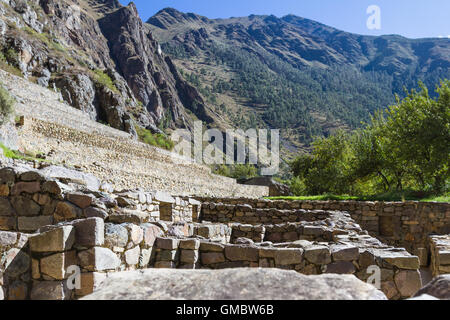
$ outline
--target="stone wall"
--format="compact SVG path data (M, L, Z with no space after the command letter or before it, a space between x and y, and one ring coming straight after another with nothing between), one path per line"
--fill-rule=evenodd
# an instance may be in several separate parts
M31 288L31 279L30 275L31 267L31 258L30 258L28 241L29 235L24 233L0 231L0 300L8 299L9 300L23 300L27 298Z
M117 192L96 190L98 183L94 178L62 167L52 168L52 174L63 178L49 178L42 173L47 169L37 170L15 164L18 166L0 168L0 299L16 300L31 299L66 299L75 298L91 292L107 272L147 267L155 237L162 235L191 236L198 233L206 235L201 226L194 227L192 223L194 217L198 217L200 210L200 203L192 198L184 197L173 197L164 192L145 192L141 190L129 190ZM67 288L68 267L72 265L81 266L83 287L79 290L72 291ZM165 211L165 216L161 215L162 207Z
M284 245L284 247L265 247L258 245L247 245L225 244L190 239L158 238L156 242L156 255L155 268L208 269L239 268L243 267L256 268L278 268L296 271L307 275L327 273L348 274L353 274L362 280L366 281L372 273L368 267L378 266L381 273L381 288L390 299L398 299L412 296L422 285L419 270L419 258L397 249L380 247L380 249L359 248L354 245L343 242L342 244L316 243L303 240Z
M128 220L142 223L160 220L175 222L182 221L192 222L193 217L198 216L200 209L200 203L192 198L173 197L163 192L126 191L111 193L85 189L86 187L71 183L75 181L79 183L76 177L72 180L65 178L66 183L45 177L38 171L29 171L25 169L2 168L0 172L0 230L8 231L33 232L44 226L66 221L92 217L99 217L117 222ZM165 216L160 216L163 207Z
M222 198L218 199L204 198L197 198L204 204L202 208L202 220L225 223L235 222L255 224L293 222L308 219L306 210L333 210L349 212L354 220L365 230L385 242L391 245L405 248L412 253L420 256L423 265L427 265L427 258L429 254L428 235L433 234L450 234L450 203L394 202L369 202L347 201L277 201L237 198Z
M422 286L419 257L403 249L387 245L364 230L354 219L355 214L343 211L301 209L303 203L275 202L258 200L224 199L225 203L200 201L187 197L174 197L164 192L149 192L142 189L115 191L107 184L101 184L92 177L66 168L50 166L39 170L20 166L0 169L0 231L0 285L0 298L9 300L20 299L77 299L93 292L113 272L151 268L215 269L242 267L261 268L283 268L305 274L320 274L325 273L352 274L365 282L373 272L380 272L380 289L391 299L409 298ZM433 237L436 270L444 271L446 251ZM81 286L76 287L76 278ZM51 172L51 177L43 174Z
M0 254L1 258L0 279L0 294L2 299L13 300L62 300L77 299L93 292L111 272L145 269L155 265L159 256L154 245L157 237L164 236L192 237L199 233L193 224L156 222L148 223L125 222L121 223L106 222L101 218L95 217L63 222L56 225L49 225L41 228L35 234L25 234L13 232L0 231ZM80 286L76 288L76 282L71 282L70 275L80 272ZM226 237L222 241L227 242Z
M147 268L152 256L152 250L156 237L164 234L161 228L153 224L144 224L138 225L131 223L124 223L120 224L106 223L100 218L90 218L71 222L57 227L51 226L35 237L30 238L30 249L33 260L32 275L33 280L30 298L34 300L63 300L77 298L89 294L106 278L108 273L112 272ZM78 266L81 273L79 288L75 286L71 287L69 278L72 273L70 266Z
M429 237L430 244L431 260L430 264L432 273L434 277L436 277L442 274L450 274L450 235L434 235Z
M19 240L20 233L0 232L0 237L9 239L11 244L7 253L9 263L3 272L7 281L4 287L7 299L61 300L78 298L93 292L110 273L119 271L152 268L215 269L247 267L254 268L278 268L296 271L307 275L324 273L353 274L365 282L373 272L367 269L377 265L381 273L381 289L392 299L408 298L421 287L418 257L411 255L405 251L386 246L368 235L337 235L336 242L314 241L301 240L273 245L262 243L231 244L226 241L220 242L196 238L192 228L188 228L183 238L167 237L167 228L157 223L145 223L140 225L133 223L106 223L100 218L87 218L45 227L38 233ZM80 268L80 284L78 288L69 286L77 284L69 278L77 271L72 266ZM14 248L19 246L18 242L22 243L22 251ZM238 230L242 226L234 225Z

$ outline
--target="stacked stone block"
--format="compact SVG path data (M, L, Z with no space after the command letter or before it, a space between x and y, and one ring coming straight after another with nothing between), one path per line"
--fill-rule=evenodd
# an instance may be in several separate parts
M427 265L426 257L429 256L428 248L428 234L450 234L450 203L431 203L407 201L403 202L371 202L349 201L277 201L258 199L236 198L198 198L202 203L201 219L208 221L224 223L236 222L246 224L275 224L304 221L310 219L317 220L312 211L321 210L325 212L336 211L348 212L354 220L362 228L390 245L406 248L410 252L421 257L421 265Z
M431 270L434 277L436 277L442 274L450 274L450 235L434 235L429 237L430 244L431 260Z
M196 223L192 226L194 227L193 235L199 238L208 239L218 242L225 243L229 243L232 236L232 232L233 228L225 224L202 223L202 224Z
M171 222L192 222L194 217L198 217L200 209L200 202L190 198L173 197L163 192L126 191L117 193L107 193L96 190L89 190L75 179L64 179L64 181L46 178L37 170L33 170L17 168L1 168L0 173L0 230L9 231L16 231L31 233L42 227L62 222L93 217L99 217L115 223L132 222L137 224L165 220ZM165 218L160 218L160 210L164 206L170 206Z
M116 225L109 223L105 224L101 218L89 218L65 223L55 226L48 226L43 228L39 234L30 236L18 233L8 232L0 232L0 246L2 255L1 284L1 289L2 298L11 299L57 300L70 299L86 295L92 292L106 277L108 272L148 268L152 257L152 251L156 238L164 233L158 226L150 224L137 225L131 224ZM81 273L81 287L73 289L67 284L72 272L70 266L79 266ZM27 241L29 237L29 250Z
M30 290L30 280L31 260L29 252L28 240L29 235L21 233L13 232L0 231L0 300L8 299L9 300L23 300L29 298Z
M313 242L302 240L282 244L282 247L268 244L250 245L226 244L193 239L182 240L171 238L157 238L155 268L219 269L248 267L253 268L278 268L296 271L303 274L313 275L326 273L347 274L352 274L366 282L371 274L368 269L371 265L379 268L381 276L380 288L392 299L398 299L410 297L422 287L419 270L419 259L404 250L384 246L378 241L368 236L352 236L340 237L339 243L331 242Z
M233 224L232 226L231 243L236 243L236 241L240 238L246 238L258 243L259 242L263 242L265 238L266 228L264 225L257 225L257 226L246 224Z

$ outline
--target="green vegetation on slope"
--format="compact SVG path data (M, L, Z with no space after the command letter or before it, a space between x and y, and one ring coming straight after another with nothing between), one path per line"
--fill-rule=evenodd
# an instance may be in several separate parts
M258 176L257 168L253 165L249 164L237 164L233 165L217 165L213 168L212 173L236 179L247 179L252 178Z
M317 196L300 196L278 197L268 197L265 199L274 200L304 201L310 200L311 201L326 201L330 200L341 201L387 201L391 202L398 201L409 201L432 202L450 202L450 193L442 196L426 196L424 197L419 194L412 192L392 192L388 193L371 196L355 196L335 195L329 194Z
M304 67L296 68L273 55L262 53L258 55L239 48L214 43L208 46L209 53L205 64L220 66L225 69L231 69L237 76L228 81L218 78L214 79L209 87L202 82L202 75L188 74L184 77L199 89L201 93L214 105L214 94L225 94L247 99L254 108L258 109L262 108L262 117L267 127L278 128L293 128L299 131L301 140L308 143L312 141L313 136L327 134L327 126L340 120L342 126L353 128L360 126L360 121L368 119L368 115L380 108L393 102L394 98L392 91L392 78L384 73L361 72L351 67L337 67L326 70L316 68ZM189 54L180 46L165 45L164 50L179 59L183 59L196 57L198 53ZM246 123L247 127L260 127L256 117L249 117ZM226 105L221 107L226 110Z
M153 134L151 131L138 126L136 126L136 130L140 141L150 145L168 150L172 150L174 148L174 144L172 140L166 136L162 134Z
M0 148L3 152L3 156L7 158L21 160L31 161L46 162L50 162L50 161L40 158L37 157L39 156L30 152L21 153L20 151L10 149L0 142Z
M377 113L365 127L352 133L341 132L327 138L318 138L314 141L312 154L301 155L290 165L296 180L292 181L297 195L343 194L356 195L367 195L396 192L408 190L413 193L419 191L427 195L440 195L448 193L450 186L449 176L450 160L450 81L446 80L436 90L436 98L430 97L428 90L422 83L420 91L412 90L403 100L397 99L397 104L391 107L384 113Z
M1 52L0 50L0 69L21 77L23 76L21 71L17 68L18 62L18 56L17 52L13 49L11 48L7 49L3 47Z
M0 82L0 125L1 125L13 114L14 110L14 103L15 103L14 99L10 96L9 92L2 87Z
M116 93L118 93L118 90L114 82L109 75L104 72L105 71L99 70L98 69L93 71L95 81L101 85L106 87L110 89L112 91Z

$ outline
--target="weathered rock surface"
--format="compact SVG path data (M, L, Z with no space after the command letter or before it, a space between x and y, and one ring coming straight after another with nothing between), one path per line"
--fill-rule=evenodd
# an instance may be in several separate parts
M61 252L66 251L71 249L75 241L75 229L71 226L64 226L40 234L34 237L30 237L30 247L32 251L37 252Z
M158 46L147 26L140 19L135 6L132 2L129 6L123 7L99 20L100 26L104 35L108 39L111 55L116 62L134 95L142 102L149 114L147 127L156 131L157 126L169 112L178 125L186 126L184 107L178 95L176 88L176 82L161 52L158 51Z
M121 263L120 259L110 250L106 248L99 247L95 247L88 250L80 252L78 255L79 260L82 267L90 271L98 271L113 270L119 267Z
M33 286L31 293L31 300L68 300L71 296L71 291L67 288L66 281L43 281L41 282L36 282Z
M98 291L84 298L86 300L165 300L170 299L205 300L387 300L382 292L352 276L323 275L319 276L305 276L292 271L287 271L275 269L237 269L188 271L184 270L157 270L136 271L112 274L100 287Z
M443 275L436 278L416 293L415 297L418 297L425 294L428 295L441 299L450 300L450 275Z

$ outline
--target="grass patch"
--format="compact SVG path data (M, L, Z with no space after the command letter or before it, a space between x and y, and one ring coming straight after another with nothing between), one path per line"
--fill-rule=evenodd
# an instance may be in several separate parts
M24 29L26 33L27 33L42 42L46 44L48 48L58 52L65 53L66 51L65 47L59 43L55 41L53 37L48 33L45 32L41 33L36 32L36 31L29 27L25 27Z
M359 198L354 196L349 196L329 195L320 195L318 196L296 196L266 197L266 199L273 200L290 200L294 201L299 200L299 201L312 200L316 201L337 200L341 201L350 200L359 200Z
M330 200L343 201L347 201L351 200L356 201L385 201L389 202L408 201L435 202L450 202L450 194L440 195L433 195L422 192L412 191L406 191L400 192L396 191L377 195L365 196L358 196L338 195L328 194L316 196L301 196L279 197L266 197L266 199L273 200L279 200L304 201L308 200L315 201L325 201Z
M7 158L19 160L32 161L45 162L49 162L51 161L45 159L37 158L35 154L27 153L29 152L23 153L22 153L16 150L13 150L7 147L2 143L0 141L0 149L2 149L3 153L3 155Z
M105 86L115 93L118 93L118 90L114 82L109 75L104 72L105 71L99 70L98 69L93 71L95 81L101 85Z
M140 141L147 144L157 147L165 149L171 151L174 147L174 142L169 138L166 136L162 134L154 134L150 131L146 129L136 126L136 130Z
M450 193L447 193L447 194L439 196L432 197L423 199L420 201L427 202L439 202L450 203Z
M14 107L15 101L11 96L7 90L5 89L0 85L0 125L4 124L8 119L14 112Z
M23 77L23 75L19 68L18 68L13 64L18 61L17 60L17 54L14 50L10 48L5 52L0 52L0 69L20 77Z

